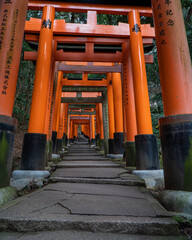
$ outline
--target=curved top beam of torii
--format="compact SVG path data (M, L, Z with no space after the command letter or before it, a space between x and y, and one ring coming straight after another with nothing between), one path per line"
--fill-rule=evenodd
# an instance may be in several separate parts
M56 11L71 12L77 12L85 13L88 11L96 11L100 14L110 14L123 15L127 15L130 11L134 10L138 10L141 16L143 16L152 17L151 0L146 0L142 1L138 0L127 0L126 2L122 0L119 1L115 0L111 0L110 3L107 1L100 0L94 1L88 1L88 4L86 0L77 1L79 0L74 1L68 0L68 2L66 2L59 0L55 1L43 0L29 0L29 2L28 6L29 10L41 10L44 6L49 4L55 7Z

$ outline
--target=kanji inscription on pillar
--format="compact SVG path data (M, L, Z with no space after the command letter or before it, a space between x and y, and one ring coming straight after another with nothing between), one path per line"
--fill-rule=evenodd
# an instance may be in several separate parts
M166 37L166 33L167 27L173 27L175 23L173 18L174 16L174 11L172 8L172 1L174 0L155 0L157 5L156 8L158 19L158 23L159 27L158 30L158 34L160 38L160 44L162 45L166 45L167 43Z
M139 24L135 24L133 28L132 27L132 32L139 33L137 32L141 32L141 26L140 28Z
M15 95L17 80L18 73L19 69L20 57L23 40L23 36L26 17L28 2L28 0L2 0L0 3L0 57L1 61L0 74L0 96L1 106L0 113L12 117L12 113Z
M42 30L44 28L51 29L52 27L52 21L49 20L51 19L46 20L44 19L42 23Z

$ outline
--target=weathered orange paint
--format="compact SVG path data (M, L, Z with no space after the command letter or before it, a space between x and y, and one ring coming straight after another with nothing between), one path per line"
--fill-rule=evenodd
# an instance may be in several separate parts
M146 71L143 46L142 40L142 36L140 30L141 26L140 21L140 16L138 11L133 11L129 13L129 19L130 29L132 29L130 36L130 48L132 63L134 86L136 112L137 128L138 134L153 134L151 116L150 110L150 106L148 90Z
M99 113L99 106L100 105L96 104L96 135L100 134L100 126Z
M66 134L67 134L67 130L68 116L68 104L65 103L64 106L64 131L62 131Z
M123 15L127 15L128 12L134 10L138 10L142 16L146 16L151 17L152 15L152 9L149 7L135 7L123 6L98 4L78 3L70 3L53 1L49 1L48 3L56 8L56 11L71 12L76 12L87 13L87 11L96 11L100 14L108 14ZM29 9L32 10L40 10L46 5L46 1L40 0L39 1L35 0L30 0L29 3Z
M95 115L93 115L91 116L92 128L92 139L95 139Z
M192 71L190 55L189 50L183 17L182 9L180 0L170 1L169 5L165 4L163 0L157 1L152 1L154 16L154 21L156 29L156 38L158 54L160 74L160 77L165 116L168 116L182 114L192 114ZM161 20L158 17L161 12L162 14ZM157 8L159 3L161 5L161 9Z
M122 93L122 89L121 74L119 73L112 73L112 77L113 95L114 108L115 124L115 132L118 133L122 133L123 131L123 112Z
M29 124L28 132L31 133L44 133L44 128L46 112L46 106L48 93L49 77L49 73L51 61L52 44L53 36L53 24L52 24L51 29L47 28L42 28L40 33L39 47L38 56L36 67L35 77L31 108ZM43 27L43 20L48 21L48 18L53 23L55 17L55 10L53 7L49 6L45 6L43 10L42 21L42 27Z
M62 139L64 130L64 117L65 109L65 105L64 103L60 103L59 114L59 121L58 132L57 137L58 139ZM62 92L61 97L64 97L64 93L63 94Z
M51 141L52 135L51 113L52 105L53 86L54 84L54 74L56 69L55 68L55 61L54 56L57 46L56 42L53 39L52 44L52 53L51 64L49 76L49 81L48 94L46 110L45 123L44 130L44 134L48 135L47 136L47 140Z
M70 124L70 126L69 139L73 139L73 121L71 119Z
M23 40L23 36L26 16L27 12L28 0L16 0L9 4L4 1L0 1L0 16L1 34L0 53L1 64L0 69L0 115L4 115L7 116L12 117L16 88L20 61L21 51Z
M73 61L77 60L91 61L103 61L103 63L110 61L114 63L119 62L123 62L123 55L121 52L113 53L115 54L111 53L107 54L108 53L90 53L66 52L68 53L61 51L63 50L58 50L60 51L56 51L55 58L56 61L69 61L69 60ZM36 52L31 52L25 51L24 54L24 60L27 60L36 61L38 53ZM145 61L147 64L151 64L154 62L153 55L145 55ZM56 37L54 37L55 42L56 41ZM143 39L143 42L145 42L145 39Z
M61 83L63 77L63 73L60 71L59 71L58 75L57 88L56 88L55 103L54 110L53 115L54 113L53 118L53 131L56 131L57 132L58 123L59 109L61 101L61 94L62 90Z
M106 87L107 86L107 82L104 78L102 81L97 81L81 80L69 80L65 78L65 79L62 80L62 86L102 86Z
M134 90L133 81L132 66L131 59L131 55L130 51L125 54L125 56L123 66L123 98L125 111L124 112L124 118L126 122L125 124L126 126L126 133L127 141L134 142L135 140L135 135L137 135L137 129L136 116L135 101ZM127 43L129 46L128 42Z
M55 35L73 35L80 36L85 35L83 36L104 37L118 37L127 38L129 37L131 32L129 29L129 25L125 23L119 23L118 26L112 25L108 25L106 29L106 25L83 24L73 23L66 23L63 19L61 20L55 20L54 23L54 28L53 30ZM25 30L26 33L39 33L39 32L41 28L41 22L40 20L35 18L31 18L30 21L26 21ZM154 38L155 36L155 32L153 26L152 28L149 24L145 24L141 26L141 28L142 36L146 38ZM86 52L90 51L93 52L93 43L86 43ZM82 62L88 62L85 60L79 60ZM110 60L107 62L111 62Z
M114 138L115 128L114 112L114 108L113 93L113 88L111 80L110 82L111 78L111 74L107 74L107 78L109 83L107 87L108 104L108 109L109 125L109 138L112 139Z
M104 129L103 118L102 107L102 103L100 103L98 104L99 116L100 130L100 139L104 139Z

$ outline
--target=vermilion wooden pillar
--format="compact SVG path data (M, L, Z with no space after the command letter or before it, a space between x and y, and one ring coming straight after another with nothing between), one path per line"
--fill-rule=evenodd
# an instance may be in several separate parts
M9 186L11 170L12 166L12 162L14 139L16 128L16 119L12 118L12 114L13 110L15 95L17 82L19 67L23 37L26 15L27 14L28 2L27 0L16 0L8 2L4 1L0 1L0 24L1 28L0 35L0 57L1 61L0 68L0 154L0 188L3 187Z
M99 111L99 106L100 105L96 104L96 145L99 146L100 136L101 129L100 131L101 128L100 126Z
M111 78L111 75L108 75L109 79L109 83L107 87L108 104L108 108L109 122L109 141L108 139L109 145L109 154L113 154L115 153L114 150L114 140L115 126L114 113L114 109L113 92L113 88Z
M124 145L125 149L125 155L126 165L129 166L136 166L135 159L135 137L137 134L136 112L135 109L135 100L133 82L132 66L131 59L131 55L130 51L124 55L123 70L123 95L125 111L126 131L126 138L127 138ZM127 42L127 45L129 45L129 42Z
M55 99L54 104L55 102L53 113L53 126L52 133L53 149L53 153L56 153L57 140L57 136L59 121L60 107L61 101L62 85L63 73L64 72L60 71L58 73L58 78L56 90Z
M70 144L73 143L73 122L74 121L70 120L70 129L69 142Z
M95 143L95 115L91 115L91 122L92 130L91 143L93 146Z
M128 16L129 17L130 31L130 49L132 64L133 77L135 98L136 113L137 129L137 134L139 134L135 137L136 149L136 164L138 170L146 170L159 169L159 160L158 155L157 144L155 136L153 135L152 124L150 109L150 105L149 98L147 80L145 62L144 54L142 37L140 20L140 16L138 11L131 11Z
M53 32L53 23L55 16L55 9L50 6L45 6L43 9L42 22L39 40L38 58L37 59L35 76L33 92L31 108L29 124L28 133L25 135L22 154L21 165L22 170L44 170L44 162L46 143L46 134L44 134L44 128L46 112L46 107L48 94L49 76L50 69L52 48Z
M115 124L114 143L115 149L114 153L117 154L123 154L124 151L123 146L124 137L123 134L123 115L122 90L121 74L119 73L112 73L112 77L113 95L114 108Z
M65 105L64 103L60 103L59 116L59 124L58 128L57 139L56 151L58 154L58 152L63 150L63 141L62 137L63 139L64 125L64 117L65 109ZM62 92L61 97L64 97L64 93L63 94Z
M99 118L100 132L100 139L99 143L100 145L99 144L100 151L104 151L104 133L103 118L102 107L102 103L99 103L98 106Z
M67 146L67 133L68 119L68 104L64 104L64 125L63 138L63 142L64 146Z
M46 162L47 162L52 159L53 146L52 137L52 100L54 84L54 74L56 70L57 72L58 63L55 64L55 54L57 47L57 43L53 39L52 44L52 54L50 70L49 77L48 97L47 99L46 112L44 130L44 134L48 135L47 136L46 153Z
M159 0L159 1L152 0L155 27L156 31L156 40L158 53L160 76L165 117L160 120L160 130L164 168L165 180L165 185L166 189L183 190L192 191L192 158L191 156L192 142L192 73L191 62L183 17L182 9L180 0L168 1Z

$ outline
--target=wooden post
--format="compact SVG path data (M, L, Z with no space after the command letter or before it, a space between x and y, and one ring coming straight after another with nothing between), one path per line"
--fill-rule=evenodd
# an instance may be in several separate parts
M126 141L124 145L125 149L125 153L126 165L129 166L134 166L136 165L135 160L135 137L137 134L136 112L135 107L135 98L134 94L133 77L132 71L131 54L130 52L124 52L123 73L123 96L125 111L126 131L126 137L127 137ZM129 45L129 41L125 44ZM128 49L130 48L125 48Z
M108 142L109 146L109 154L114 154L114 139L115 127L114 110L113 92L113 88L111 78L111 74L108 74L107 76L109 79L108 83L109 81L107 88L108 103L109 125L109 138Z
M159 160L158 155L157 144L155 136L153 135L152 124L150 109L150 105L149 98L147 80L145 62L143 46L142 38L141 29L140 17L139 12L134 10L129 13L128 18L129 16L130 32L130 50L132 62L133 79L134 85L135 101L136 111L137 131L138 135L135 137L136 147L136 157L137 169L142 170L159 169Z
M114 106L115 124L114 142L115 144L115 154L123 154L124 151L123 146L124 137L123 134L123 115L122 90L121 74L119 73L112 73L112 82L113 90Z
M192 142L192 93L192 74L191 61L183 17L182 9L180 0L165 1L161 0L158 1L152 0L155 27L156 31L156 39L158 55L161 86L165 117L160 119L160 130L164 168L165 180L165 185L166 189L181 190L192 191L192 160L191 156Z
M55 11L54 7L50 6L45 6L43 9L42 21L40 35L39 40L39 44L38 57L37 59L35 76L33 92L29 123L28 134L25 134L22 154L21 167L24 170L43 170L45 165L44 161L46 145L46 136L44 133L44 129L46 113L46 107L48 95L48 91L51 61L52 48L53 32L53 23L55 16Z
M109 138L109 126L108 111L108 104L107 91L104 91L102 94L103 98L104 98L102 106L103 121L104 137L104 145L105 157L109 152L108 142Z
M0 188L3 187L9 186L12 164L13 149L14 143L14 139L16 128L17 121L12 116L17 82L19 67L23 37L26 15L27 14L28 2L27 0L17 0L13 1L0 1L0 25L1 29L0 34L0 57L1 61L0 70L0 150L1 154L0 159Z

